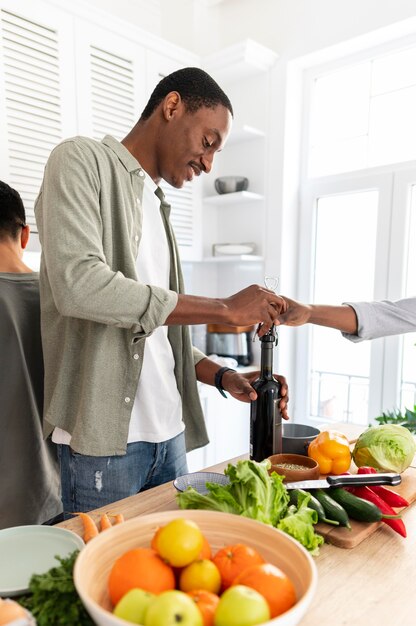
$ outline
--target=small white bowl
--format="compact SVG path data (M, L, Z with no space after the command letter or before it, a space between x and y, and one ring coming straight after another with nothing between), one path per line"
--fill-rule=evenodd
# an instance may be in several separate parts
M182 517L195 521L209 542L214 552L227 545L245 543L258 551L264 559L280 568L292 581L295 587L298 601L290 610L275 618L265 622L263 626L296 626L305 614L316 591L317 579L317 569L310 554L296 541L286 534L266 524L240 516L213 511L173 510L138 517L107 530L90 541L80 553L76 561L74 571L74 584L88 612L98 626L126 626L127 622L118 618L111 613L112 608L107 588L109 574L114 561L125 552L136 547L149 547L152 538L157 529L175 518Z

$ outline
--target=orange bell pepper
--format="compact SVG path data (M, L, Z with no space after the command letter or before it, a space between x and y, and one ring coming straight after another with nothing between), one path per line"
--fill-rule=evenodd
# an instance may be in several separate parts
M337 475L348 471L351 464L351 453L349 443L347 437L338 431L332 430L323 431L308 445L308 456L317 461L322 474L332 474Z

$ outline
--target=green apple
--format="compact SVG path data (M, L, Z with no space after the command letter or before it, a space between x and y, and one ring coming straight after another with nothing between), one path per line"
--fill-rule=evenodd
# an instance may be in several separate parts
M113 612L115 616L135 624L143 624L144 622L145 615L150 604L156 596L152 593L142 589L137 588L133 588L126 593L118 602Z
M222 594L215 613L214 622L214 626L252 626L266 622L270 619L270 612L268 604L264 597L260 593L255 590L243 585L236 585L229 588Z
M202 614L190 596L181 591L174 590L170 590L161 593L152 601L145 615L144 626L203 626Z

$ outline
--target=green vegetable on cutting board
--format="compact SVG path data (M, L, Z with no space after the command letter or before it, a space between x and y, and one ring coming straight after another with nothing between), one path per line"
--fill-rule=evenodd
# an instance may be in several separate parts
M327 518L325 511L322 505L312 494L301 489L291 489L290 492L290 503L293 504L298 505L299 501L299 496L309 495L309 500L307 506L311 509L316 510L318 517L318 521L337 526L339 525L339 521L330 519Z
M65 558L55 557L59 565L42 574L34 574L31 578L29 585L29 593L18 599L19 604L31 612L36 619L38 626L95 626L93 622L86 611L76 591L73 580L73 567L79 551L77 550Z
M351 526L349 522L349 518L347 513L345 509L339 503L334 500L328 495L327 490L317 489L318 490L313 490L313 494L323 507L326 514L328 518L337 520L340 525L347 528L351 531Z
M379 508L373 503L356 496L342 488L334 488L330 490L330 497L343 507L346 511L350 518L358 521L369 522L378 522L383 520L383 518L392 519L396 519L400 518L400 515L395 515L383 514Z
M381 470L400 473L404 472L410 465L416 452L416 443L414 438L408 429L402 426L391 424L387 424L369 428L362 433L357 440L353 450L353 459L357 467L366 466L370 466Z

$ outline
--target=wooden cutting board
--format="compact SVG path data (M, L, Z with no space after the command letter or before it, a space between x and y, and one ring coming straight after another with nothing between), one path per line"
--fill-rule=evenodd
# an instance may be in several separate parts
M342 548L354 548L378 529L384 526L384 532L395 532L382 522L368 523L350 520L351 526L351 531L343 527L334 527L324 523L318 523L315 527L316 531L324 537L325 541ZM410 504L416 500L416 467L409 467L402 475L402 484L391 489L405 498ZM398 512L404 509L394 509Z
M343 527L334 527L324 523L318 523L315 527L316 531L323 536L326 542L337 546L343 548L351 549L358 545L380 528L385 532L395 532L382 522L368 523L350 520L351 526L351 531ZM411 504L416 501L416 456L412 464L402 475L402 484L391 489L399 494L403 497ZM319 426L322 431L330 428L343 432L348 438L351 443L355 440L362 431L362 427L356 425L336 424L332 425L327 424ZM356 467L353 466L351 472L356 473ZM399 512L406 509L394 509Z

